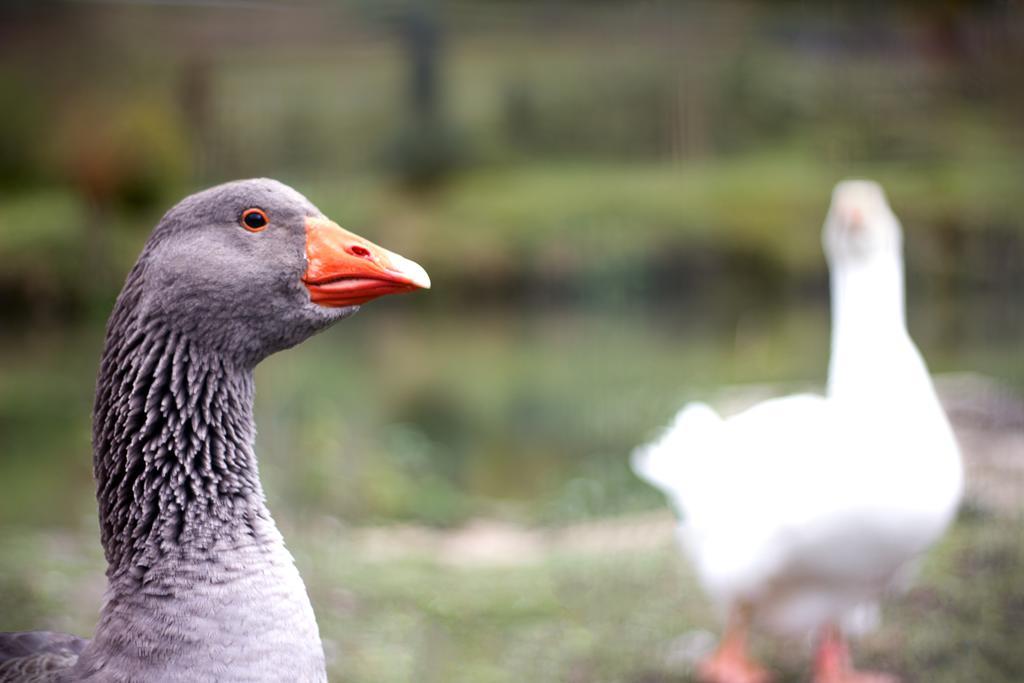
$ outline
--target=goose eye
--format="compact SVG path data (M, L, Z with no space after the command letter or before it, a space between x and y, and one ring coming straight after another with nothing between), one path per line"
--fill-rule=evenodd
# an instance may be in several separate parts
M240 222L244 228L252 232L257 232L262 230L268 225L269 220L266 214L262 209L256 208L251 208L244 211L241 216Z

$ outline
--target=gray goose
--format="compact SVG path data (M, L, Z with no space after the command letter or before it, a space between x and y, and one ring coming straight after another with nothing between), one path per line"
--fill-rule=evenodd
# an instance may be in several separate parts
M293 346L358 310L360 305L379 296L430 287L423 268L337 226L296 190L267 178L227 183L190 196L171 209L157 225L129 275L110 318L98 378L93 417L94 470L108 586L93 639L46 632L0 634L0 681L326 681L324 657L315 617L302 580L268 510L256 466L253 413L254 367L270 354Z

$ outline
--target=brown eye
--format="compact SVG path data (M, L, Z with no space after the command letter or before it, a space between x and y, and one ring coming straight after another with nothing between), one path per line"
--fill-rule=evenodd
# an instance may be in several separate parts
M266 214L262 209L256 208L251 208L246 210L242 213L240 221L243 227L252 232L257 232L262 230L268 225L269 220Z

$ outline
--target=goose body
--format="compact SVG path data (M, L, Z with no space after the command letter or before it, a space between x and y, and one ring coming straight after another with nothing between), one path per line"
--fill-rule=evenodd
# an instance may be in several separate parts
M304 196L276 181L258 179L225 184L186 198L164 216L153 232L122 290L110 319L98 378L93 424L94 468L108 583L98 625L91 640L44 632L0 634L0 681L326 681L324 657L316 621L303 583L265 502L254 452L253 369L267 355L294 345L357 311L360 304L378 296L430 286L421 267L346 231L324 217Z
M679 538L701 582L717 606L737 620L778 634L799 635L826 628L857 630L870 626L879 595L900 571L940 536L953 516L961 494L962 470L957 445L924 363L906 329L903 306L903 277L900 228L877 184L849 180L837 186L824 232L825 249L830 263L833 323L828 388L825 395L794 395L766 401L725 419L701 402L686 406L657 441L636 451L633 466L639 475L665 492L680 514ZM703 678L714 681L759 681L767 677L750 663L739 675L709 666ZM824 676L819 670L818 680L843 681L861 679Z

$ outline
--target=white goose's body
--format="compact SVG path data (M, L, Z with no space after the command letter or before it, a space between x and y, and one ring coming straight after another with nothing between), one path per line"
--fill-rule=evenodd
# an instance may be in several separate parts
M749 621L778 633L800 634L835 623L850 629L865 622L875 600L900 569L937 539L951 520L960 497L963 476L958 448L923 361L906 330L903 308L903 280L899 226L876 185L859 181L838 186L824 236L832 274L833 336L827 396L798 395L766 401L725 420L704 404L689 404L658 441L637 451L633 462L638 474L665 491L681 515L679 535L705 589L721 608L747 610Z

